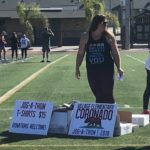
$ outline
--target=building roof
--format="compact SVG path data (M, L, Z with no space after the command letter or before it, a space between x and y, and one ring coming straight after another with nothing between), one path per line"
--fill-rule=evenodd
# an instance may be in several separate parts
M80 4L81 5L78 1L78 3L74 3L69 0L43 0L38 0L38 3L40 7L41 12L49 18L85 18L85 14L83 9L79 9ZM0 17L11 18L18 18L18 16L16 10L17 3L21 1L19 0L13 0L9 1L7 0L3 0L6 1L5 3L1 1L0 2ZM32 1L28 0L23 1L28 4L31 3L31 2ZM33 3L37 2L37 0L32 0Z

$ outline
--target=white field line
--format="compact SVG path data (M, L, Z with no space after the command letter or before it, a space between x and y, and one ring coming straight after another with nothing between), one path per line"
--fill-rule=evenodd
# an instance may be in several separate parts
M118 107L120 110L120 108L123 109L123 108L128 109L141 109L143 107L127 107L123 106L125 107Z
M122 106L117 108L120 109L120 108L122 109L126 108L124 109L141 109L143 107L136 107L132 106L134 107L130 106L131 107L129 107ZM12 111L14 109L12 108L0 108L0 111Z
M145 64L145 62L137 58L130 55L126 54L126 56L132 59L142 63Z
M59 58L53 62L51 62L51 63L46 65L46 66L42 68L38 71L34 73L26 79L12 89L10 90L2 96L0 98L0 104L7 100L9 98L15 93L30 82L31 81L34 79L40 74L44 71L50 66L63 59L68 56L70 55L64 55L64 56Z
M80 148L85 147L145 147L150 145L147 144L102 144L88 145L90 144L84 145L74 145L76 144L72 145L25 145L27 144L23 145L21 145L17 144L19 145L5 144L1 144L0 147L9 147L24 148L38 148L36 147L40 148L39 147L43 148L50 147L71 147L69 148L74 147L82 147Z

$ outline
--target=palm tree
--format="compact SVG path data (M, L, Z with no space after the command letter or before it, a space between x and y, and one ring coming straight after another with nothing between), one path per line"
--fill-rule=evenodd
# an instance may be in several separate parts
M40 10L39 5L35 4L37 3L32 3L28 4L22 3L19 2L16 7L17 13L19 17L21 24L25 25L26 33L26 34L29 38L32 44L33 42L34 44L34 39L33 28L32 23L31 23L33 19L38 19L39 22L40 20L40 25L44 27L48 27L49 23L48 25L48 19L44 16L42 14Z
M105 7L104 0L82 0L82 2L84 6L86 19L90 22L95 15L99 14L103 14L107 17L106 18L110 20L110 24L115 27L119 27L119 22L117 17L111 12L105 11Z

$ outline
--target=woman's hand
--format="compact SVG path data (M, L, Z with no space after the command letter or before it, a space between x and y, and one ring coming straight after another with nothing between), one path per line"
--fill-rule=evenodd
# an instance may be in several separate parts
M78 79L80 79L80 69L78 68L76 68L75 77Z
M119 68L118 71L119 77L123 77L124 72L122 68Z

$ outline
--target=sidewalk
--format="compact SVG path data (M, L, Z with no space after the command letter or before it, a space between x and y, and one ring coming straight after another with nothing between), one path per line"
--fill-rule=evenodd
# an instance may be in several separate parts
M68 51L72 52L70 51L77 51L79 46L78 45L76 46L63 46L59 47L55 46L51 47L51 51L61 52L64 51L64 52ZM137 47L135 48L131 48L128 50L123 49L119 48L120 51L148 51L149 49L145 47ZM31 47L30 46L29 51L38 52L42 51L42 47ZM6 47L6 51L12 49L10 47Z
M77 51L79 46L64 46L60 47L54 46L55 47L51 47L51 51L61 52L64 51L64 52L67 51L71 51L69 52L73 51ZM150 49L143 47L144 48L138 47L140 48L132 48L128 50L123 49L119 48L120 51L147 51ZM31 47L31 49L29 50L36 51L41 51L42 47Z
M77 51L78 50L78 46L65 46L59 47L53 46L55 47L51 47L51 51L57 51L55 52L64 51L64 52L67 51ZM28 50L37 51L41 51L42 47L32 47Z

